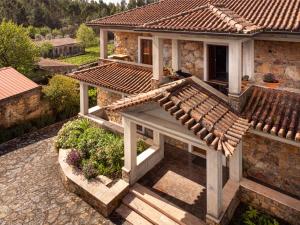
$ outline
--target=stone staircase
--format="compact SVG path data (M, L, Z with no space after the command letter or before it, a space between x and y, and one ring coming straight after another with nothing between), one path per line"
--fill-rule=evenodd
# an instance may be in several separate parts
M204 225L205 222L189 213L179 208L145 187L139 184L135 184L130 190L128 194L124 197L120 206L116 211L125 219L129 222L134 225L148 225L152 224L159 225Z

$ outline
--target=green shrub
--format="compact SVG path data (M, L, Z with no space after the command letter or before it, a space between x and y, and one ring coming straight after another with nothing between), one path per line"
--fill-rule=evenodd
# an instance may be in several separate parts
M89 88L88 92L89 100L89 105L92 107L97 105L97 89L92 87L93 88Z
M63 75L55 75L49 80L49 84L43 88L43 92L48 100L49 100L52 107L55 112L60 119L64 119L73 116L78 113L79 109L80 100L79 99L79 93L78 82L73 79Z
M90 154L94 152L99 148L103 147L102 138L105 132L101 129L94 127L88 127L84 132L80 137L80 138L78 141L77 148L81 151Z
M244 213L242 217L243 217L243 223L247 225L279 225L278 221L270 216L262 213L258 211L250 206L249 206L248 210Z
M137 143L137 154L139 154L143 152L150 147L144 140L140 139L139 139Z
M64 124L60 131L58 133L56 140L56 147L59 148L66 148L64 149L71 148L77 148L78 144L80 140L80 136L85 132L85 130L89 128L91 124L90 123L87 119L77 119L79 120L70 121Z

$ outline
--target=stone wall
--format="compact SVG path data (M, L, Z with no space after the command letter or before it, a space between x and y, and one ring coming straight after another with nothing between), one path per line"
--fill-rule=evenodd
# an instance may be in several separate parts
M203 79L203 42L189 41L179 41L179 47L181 62L181 69L185 72L190 73L202 79ZM115 32L115 54L125 54L129 56L131 61L138 62L138 36L144 36L149 37L152 35L140 33L119 32ZM172 64L172 43L170 39L163 39L163 52L164 68L171 68Z
M181 69L185 72L191 73L193 75L198 77L203 80L204 76L204 72L203 70L204 66L203 61L203 42L189 41L180 41L180 50L181 56L180 54L181 60Z
M42 99L41 87L37 88L18 95L10 97L5 99L0 102L0 126L7 128L22 122L33 119L37 118L43 115L50 114L51 112L50 106L48 102Z
M300 220L299 200L295 199L264 186L243 178L240 184L239 197L241 201L252 206L257 209L273 216L281 219L289 223L289 224L298 225Z
M273 73L280 82L282 82L282 86L289 87L300 88L300 43L298 42L269 41L255 40L255 81L262 83L263 74L268 73Z
M101 107L103 107L111 104L116 101L121 99L122 97L121 95L116 93L107 91L100 88L97 88L97 104ZM105 115L103 119L107 119L107 120L115 122L120 124L122 123L122 119L121 115L117 112L106 112L106 118Z
M299 147L263 137L248 132L243 139L243 172L245 177L254 178L262 183L275 187L284 193L288 193L291 195L300 197L300 154Z

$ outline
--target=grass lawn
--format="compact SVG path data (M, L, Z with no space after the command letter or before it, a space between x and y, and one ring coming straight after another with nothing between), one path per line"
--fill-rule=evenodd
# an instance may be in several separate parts
M90 47L85 50L86 53L82 55L68 57L60 58L61 61L72 64L79 65L90 63L98 60L100 55L100 49L98 45L96 46ZM114 46L112 45L114 44L108 44L108 53L109 55L112 54Z

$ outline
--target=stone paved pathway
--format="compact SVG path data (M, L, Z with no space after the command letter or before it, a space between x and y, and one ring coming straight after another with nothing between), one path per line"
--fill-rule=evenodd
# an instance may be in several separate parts
M61 183L58 170L57 152L52 146L54 138L61 124L57 124L36 132L0 145L0 225L11 225L28 224L32 225L49 224L73 224L86 224L90 225L97 224L114 224L111 220L107 220L85 202L75 195L66 191ZM116 220L119 224L123 222L113 215L112 220Z

